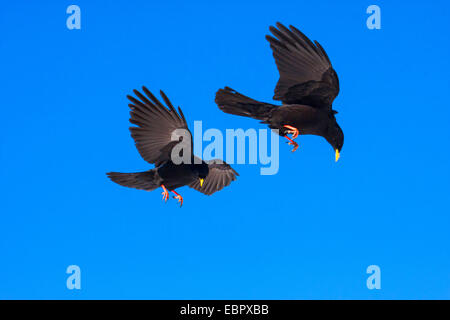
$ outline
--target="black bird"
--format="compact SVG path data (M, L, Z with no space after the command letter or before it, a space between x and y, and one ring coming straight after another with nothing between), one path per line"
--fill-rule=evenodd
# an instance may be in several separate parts
M133 90L135 94L140 100L128 95L128 99L133 103L129 104L130 109L130 122L136 126L130 127L131 135L140 154L148 163L155 164L155 168L144 172L130 173L108 172L108 177L113 181L123 186L133 188L151 191L159 187L163 189L163 200L167 201L169 196L169 190L175 194L174 198L183 204L183 198L174 190L186 185L208 195L220 190L235 180L238 173L223 161L216 159L206 162L194 156L192 152L193 148L192 135L189 130L184 116L180 106L177 112L163 91L159 91L167 107L165 107L147 88L143 86L144 95L137 90ZM173 161L172 154L173 148L183 142L185 136L190 155L186 161L176 165ZM180 135L178 139L173 140L173 133L178 129L188 134L184 136ZM182 148L179 154L181 157L186 150Z
M271 129L278 129L281 136L285 137L289 140L289 144L294 146L293 153L299 146L294 140L298 135L309 134L321 136L325 138L335 151L335 159L338 161L343 144L344 135L335 118L336 111L332 109L332 104L339 92L339 82L338 77L325 51L317 41L312 42L301 32L293 26L286 27L277 22L277 28L270 26L270 30L274 36L268 35L266 37L270 44L276 64L280 74L280 78L276 86L273 99L282 101L282 106L257 101L243 95L228 87L221 89L217 92L215 101L221 110L227 113L259 119L263 123L268 124ZM292 138L288 138L287 134L292 134Z

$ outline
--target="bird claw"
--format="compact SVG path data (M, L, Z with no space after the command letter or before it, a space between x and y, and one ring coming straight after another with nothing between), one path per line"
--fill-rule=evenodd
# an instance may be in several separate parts
M163 186L165 185L161 185L162 189L163 187L163 192L161 193L163 196L162 200L166 202L167 202L167 201L169 197L169 193L165 187Z
M299 133L298 129L289 125L286 125L282 126L288 129L284 132L287 134L292 134L292 138L290 138L286 135L285 136L289 141L289 143L287 144L294 146L294 147L291 151L291 152L295 152L298 149L299 145L293 140L296 139L298 137Z
M295 141L291 141L287 144L290 145L294 146L294 147L291 151L291 152L295 152L298 148L299 146Z
M177 195L172 197L175 199L177 199L180 204L180 207L182 207L183 203L183 197L181 195Z
M289 130L286 130L287 135L288 134L292 134L292 139L296 139L297 138L299 134L299 130L296 128L292 126L288 125L285 125L283 126Z

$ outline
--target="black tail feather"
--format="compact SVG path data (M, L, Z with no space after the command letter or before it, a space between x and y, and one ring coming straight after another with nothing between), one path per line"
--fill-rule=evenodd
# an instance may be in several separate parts
M110 172L106 174L112 181L120 185L127 187L133 188L150 191L160 187L160 179L155 170L150 170L145 172L131 173Z
M260 120L267 120L270 116L271 110L277 107L271 104L260 102L247 97L228 87L223 88L225 89L220 89L217 91L215 101L219 108L226 113L242 116L249 117Z

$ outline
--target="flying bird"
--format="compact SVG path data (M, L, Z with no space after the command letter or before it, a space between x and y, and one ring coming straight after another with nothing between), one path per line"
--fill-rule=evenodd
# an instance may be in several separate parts
M130 123L136 126L130 127L131 135L142 158L151 164L155 164L155 168L144 172L128 173L110 172L106 175L114 182L122 186L144 190L151 191L161 187L164 202L168 200L170 190L182 207L183 197L174 190L186 185L207 195L211 195L225 187L235 180L238 173L226 163L218 159L204 161L193 155L193 146L192 135L189 130L183 113L180 107L176 110L162 90L160 93L167 107L162 104L147 88L143 87L144 95L137 90L133 90L138 99L128 94L127 98L131 101L130 108ZM183 139L190 139L185 141L190 153L187 157L189 161L185 161L178 164L178 160L174 162L172 156L173 149L183 143ZM176 135L173 139L173 134L177 129L187 133L186 135ZM180 157L186 150L181 147Z
M257 101L243 95L228 87L217 91L215 101L220 109L226 113L253 118L259 120L273 129L278 129L279 135L288 139L288 143L293 146L292 152L298 149L298 145L295 139L300 135L317 135L325 138L335 151L335 160L338 161L344 140L344 134L336 120L337 111L333 110L332 104L339 92L339 81L336 73L332 66L329 58L322 46L316 40L314 43L301 32L293 26L286 27L280 23L276 23L276 27L270 26L270 30L273 35L267 35L265 39L269 41L280 76L273 99L282 102L281 106Z

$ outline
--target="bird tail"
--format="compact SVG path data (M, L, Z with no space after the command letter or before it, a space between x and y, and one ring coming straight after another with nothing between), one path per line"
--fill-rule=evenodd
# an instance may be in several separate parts
M271 111L277 106L271 104L260 102L243 95L232 89L228 87L223 88L225 89L219 89L216 94L215 101L219 108L226 113L242 116L249 117L260 120L267 120L270 116Z
M120 185L127 187L150 191L160 187L161 183L161 180L157 174L156 170L153 169L145 172L130 173L110 172L107 173L108 178L112 181Z

